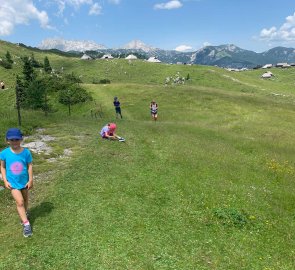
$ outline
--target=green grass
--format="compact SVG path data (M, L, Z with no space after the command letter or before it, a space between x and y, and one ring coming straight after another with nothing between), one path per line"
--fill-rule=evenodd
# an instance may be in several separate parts
M8 191L0 191L0 240L1 246L0 269L188 269L261 270L294 269L295 260L294 251L295 207L294 188L295 164L293 136L294 108L294 92L291 86L294 70L273 70L277 74L274 80L266 81L260 79L260 71L233 73L213 67L162 65L152 65L138 61L135 69L123 60L113 60L119 63L94 61L85 66L78 60L70 59L63 63L65 68L83 75L84 85L93 95L95 102L74 106L71 118L67 114L67 107L55 104L56 112L46 117L40 112L24 111L24 128L27 134L35 135L37 127L45 128L46 134L56 137L55 141L49 143L54 149L50 157L58 157L64 149L70 149L74 152L70 159L60 159L55 163L49 163L45 155L34 155L34 170L37 177L31 200L31 219L35 235L28 240L23 237L13 201ZM7 127L16 125L16 113L13 106L14 92L8 90L0 92L1 138L4 148L4 133ZM98 134L102 126L111 120L118 124L118 134L127 139L125 143L105 141L99 138ZM191 80L183 86L166 87L162 84L166 76L175 74L178 70L185 76L189 71ZM109 68L110 85L91 84L92 77L103 72ZM148 105L153 98L159 103L159 122L151 122ZM116 120L112 101L114 96L118 96L122 104L123 119ZM100 105L103 109L104 118L91 118L90 110ZM120 65L129 68L130 78L120 73ZM53 56L52 62L58 63L58 56Z

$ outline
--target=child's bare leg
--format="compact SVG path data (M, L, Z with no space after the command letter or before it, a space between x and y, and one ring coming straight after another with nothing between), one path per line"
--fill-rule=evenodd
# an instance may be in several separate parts
M29 193L28 189L22 189L21 192L23 196L24 201L24 205L26 213L27 213L28 209L29 197Z
M107 137L111 140L117 140L117 138L118 140L117 135L114 135Z
M28 221L27 220L26 211L24 198L22 193L21 191L16 189L12 189L11 192L12 195L16 203L18 213L22 222Z

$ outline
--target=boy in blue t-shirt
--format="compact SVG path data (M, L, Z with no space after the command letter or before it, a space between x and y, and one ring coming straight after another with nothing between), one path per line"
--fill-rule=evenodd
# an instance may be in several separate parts
M114 97L114 99L113 103L115 107L116 115L116 117L117 119L119 114L122 120L122 117L120 103L117 97Z
M16 202L17 210L21 220L23 227L23 235L26 237L32 236L32 231L30 223L28 219L27 213L28 207L29 191L33 186L33 181L32 158L31 152L27 148L23 148L21 145L23 138L21 131L17 128L12 128L7 131L6 136L6 140L9 146L0 153L1 168L1 172L5 187L11 191L12 196Z

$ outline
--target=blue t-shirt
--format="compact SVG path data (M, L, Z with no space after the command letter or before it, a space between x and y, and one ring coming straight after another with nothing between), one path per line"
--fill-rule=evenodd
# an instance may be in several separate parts
M113 102L114 106L117 108L121 107L120 106L120 102L117 100Z
M30 151L26 148L24 148L22 152L18 153L13 153L9 146L8 148L4 149L0 154L0 160L5 161L6 173L6 177L12 188L17 189L24 189L29 180L28 169L28 164L32 162L32 156Z

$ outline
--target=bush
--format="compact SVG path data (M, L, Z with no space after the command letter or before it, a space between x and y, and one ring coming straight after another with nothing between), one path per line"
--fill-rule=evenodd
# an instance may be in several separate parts
M12 69L12 64L6 61L2 60L1 62L0 60L0 65L6 69Z
M213 213L214 217L218 219L223 225L236 227L241 228L247 225L248 221L248 215L243 211L239 211L233 208L217 208L219 209L214 209Z
M99 82L99 84L110 84L110 80L108 79L101 79Z

